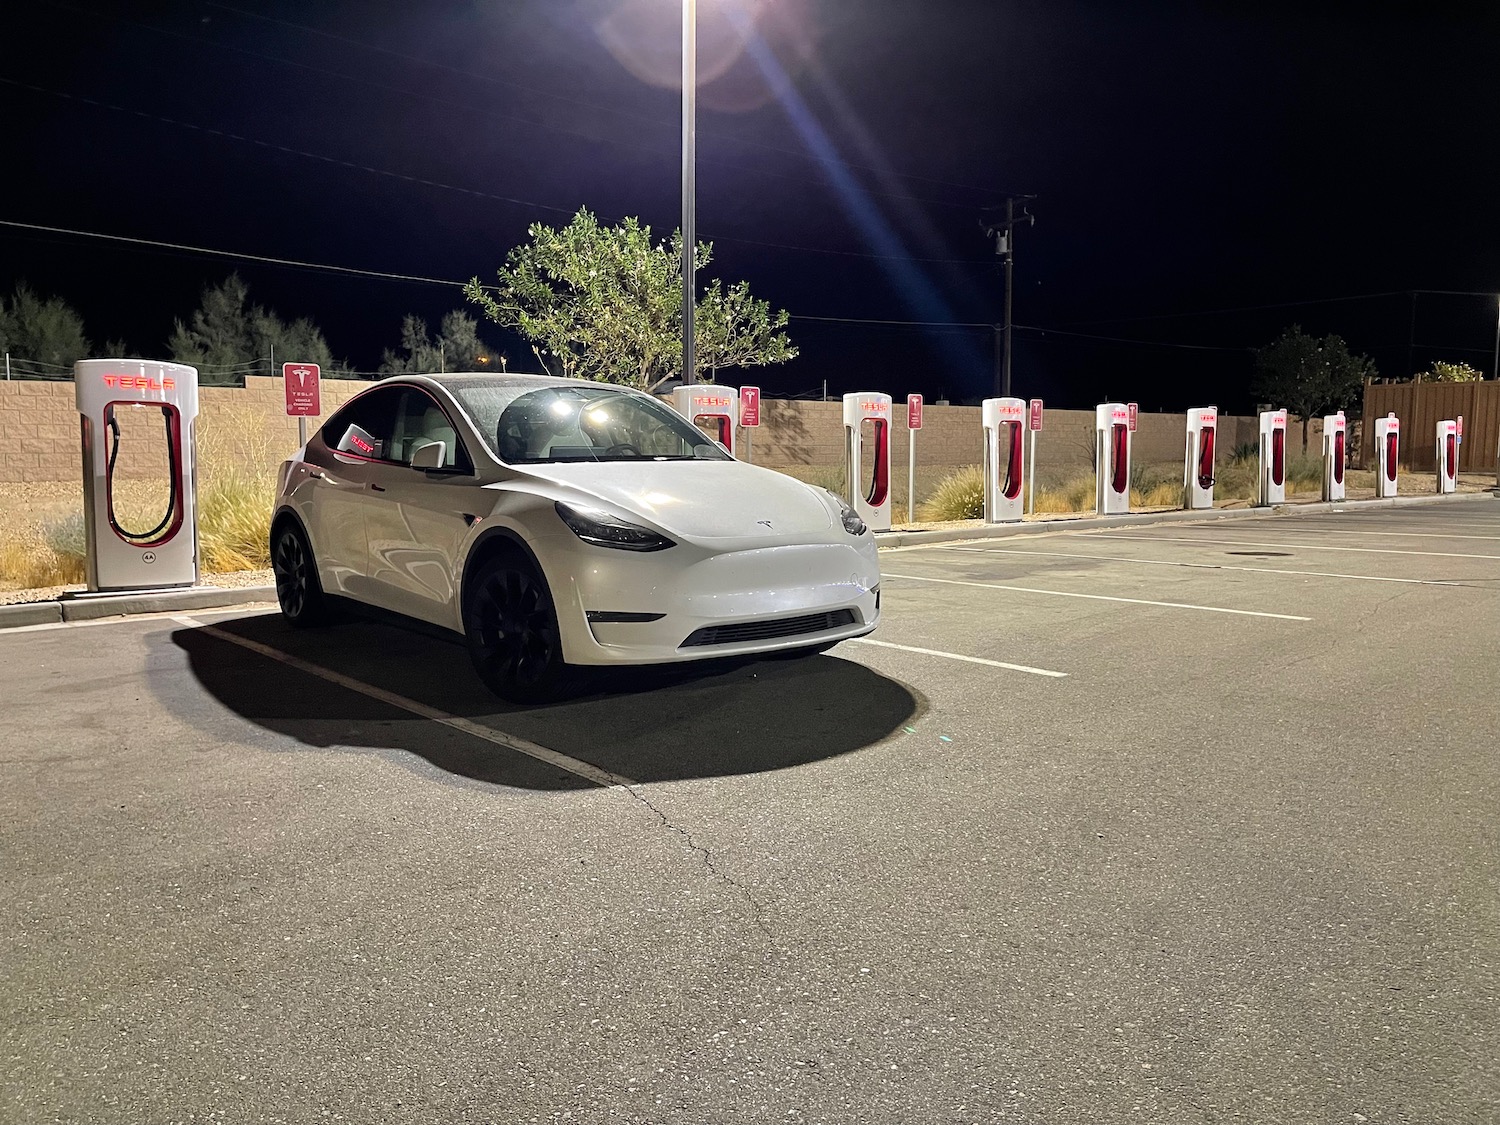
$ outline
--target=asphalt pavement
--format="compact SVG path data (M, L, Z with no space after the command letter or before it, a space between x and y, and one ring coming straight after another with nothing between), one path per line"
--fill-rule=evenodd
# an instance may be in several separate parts
M945 542L882 552L884 623L874 635L821 656L594 676L570 702L523 711L486 695L457 645L383 624L353 621L298 633L254 606L0 631L0 856L0 1122L1024 1122L1388 1122L1490 1125L1500 1119L1500 710L1493 639L1500 630L1500 500Z

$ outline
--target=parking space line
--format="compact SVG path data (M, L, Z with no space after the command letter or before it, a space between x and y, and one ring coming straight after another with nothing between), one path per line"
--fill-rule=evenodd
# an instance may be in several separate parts
M1014 585L939 578L895 573L884 571L882 577L1023 593L1168 608L1304 622L1311 621L1310 617L1184 603L1168 602L1134 598L1042 589Z
M168 610L152 613L121 615L72 621L49 622L38 624L0 629L0 638L13 635L62 630L67 630L154 621L181 621L187 612L206 614L233 613L239 616L256 616L278 612L274 605L260 606L254 603L242 605L208 607L200 610L175 612Z
M1428 557L1463 558L1500 561L1500 555L1490 555L1455 552L1437 552L1327 545L1317 545L1298 542L1225 539L1202 537L1181 537L1124 535L1106 531L1074 533L1075 536L1098 537L1107 537L1119 540L1151 542L1171 542L1259 547L1267 547L1361 553L1371 553Z
M905 645L866 638L853 638L842 642L848 644L862 644L988 666L1052 678L1067 678L1069 673L1044 669L921 647Z
M263 644L240 636L187 616L174 616L172 620L291 667L386 704L553 766L605 788L626 788L638 784L630 779L528 741L481 725L363 682Z
M1399 530L1385 530L1381 531L1318 526L1320 527L1302 527L1294 530L1323 534L1363 536L1434 538L1473 540L1500 541L1500 535L1479 535L1417 530L1413 531Z
M943 547L938 549L969 553L1027 555L1113 562L1141 565L1171 566L1180 568L1291 575L1392 583L1460 587L1470 587L1469 583L1454 581L1401 578L1312 571L1270 567L1254 567L1126 557L1046 551L1034 551L994 548Z

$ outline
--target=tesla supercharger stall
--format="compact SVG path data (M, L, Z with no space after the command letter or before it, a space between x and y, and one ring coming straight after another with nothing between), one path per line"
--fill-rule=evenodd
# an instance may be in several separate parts
M1347 423L1343 413L1323 417L1322 445L1323 457L1323 476L1322 499L1326 501L1341 501L1346 499L1347 443Z
M1437 491L1440 495L1456 492L1456 480L1458 473L1458 443L1457 424L1454 419L1436 422L1436 445L1435 449L1436 461Z
M891 530L890 461L891 396L887 394L870 392L846 394L843 398L843 419L846 432L846 473L848 502L873 531ZM863 426L871 422L870 448L866 449Z
M1399 434L1400 426L1399 420L1393 413L1386 417L1375 420L1374 439L1376 466L1376 498L1396 497L1398 493Z
M108 592L197 585L199 578L195 485L196 467L195 427L198 410L198 375L194 367L170 363L107 359L78 361L74 366L75 402L80 416L87 582L90 592ZM122 514L117 508L116 475L123 440L128 451L131 443L160 442L167 491L159 518ZM130 451L129 462L139 461L137 451Z
M1259 416L1259 451L1257 501L1257 506L1267 506L1285 503L1285 491L1287 414L1284 409L1261 412Z
M1184 508L1189 509L1212 509L1214 501L1216 429L1217 425L1217 407L1190 409L1187 414L1186 434L1185 483Z
M1129 513L1130 504L1130 471L1131 439L1129 406L1122 403L1104 403L1096 407L1096 512L1100 515Z
M673 392L673 407L694 424L706 429L711 437L725 447L733 457L736 452L736 430L739 420L739 398L737 388L709 384L695 384L676 387Z
M1021 521L1024 513L1025 475L1024 437L1027 418L1027 402L1021 398L986 398L981 405L981 417L984 439L983 461L984 481L984 523Z

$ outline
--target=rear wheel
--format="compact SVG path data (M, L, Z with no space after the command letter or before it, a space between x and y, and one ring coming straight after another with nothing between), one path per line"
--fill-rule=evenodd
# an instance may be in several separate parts
M557 697L566 685L567 667L562 660L562 648L555 610L546 582L527 559L518 553L508 553L485 563L468 590L464 606L464 630L470 657L478 674L490 690L507 701L527 704L544 702Z
M312 552L301 529L290 519L277 529L272 542L272 561L278 600L284 618L293 626L303 628L325 624L329 616L327 599L322 590Z

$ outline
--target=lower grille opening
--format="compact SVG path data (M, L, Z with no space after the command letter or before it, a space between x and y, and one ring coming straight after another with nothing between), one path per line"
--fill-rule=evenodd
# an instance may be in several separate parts
M689 635L679 647L707 646L749 642L818 633L854 624L857 619L854 611L848 608L789 618L749 622L700 628Z

